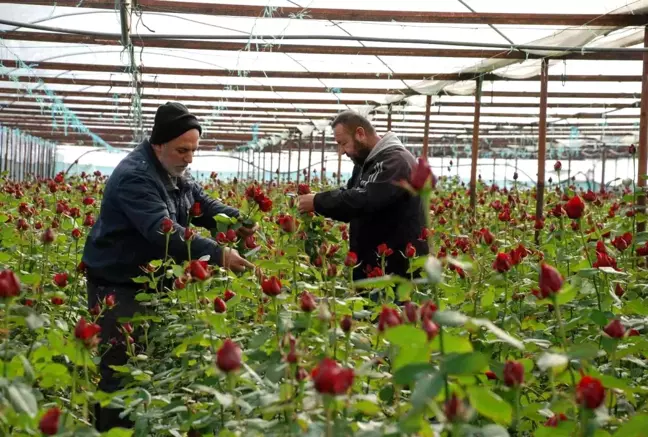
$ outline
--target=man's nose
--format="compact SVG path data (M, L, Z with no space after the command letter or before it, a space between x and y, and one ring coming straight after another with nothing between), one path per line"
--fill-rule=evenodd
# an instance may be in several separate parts
M187 164L191 164L193 160L193 152L188 152L185 156L184 160Z

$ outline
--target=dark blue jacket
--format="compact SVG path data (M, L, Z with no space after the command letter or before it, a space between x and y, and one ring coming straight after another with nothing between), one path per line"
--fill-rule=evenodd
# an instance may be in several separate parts
M149 141L145 140L122 160L109 178L105 187L99 216L87 239L82 260L87 265L88 279L94 282L110 285L133 284L132 278L144 274L139 266L145 266L152 260L164 258L166 238L160 231L162 221L166 216L174 220L174 231L169 242L169 255L179 262L187 260L188 253L184 237L185 228L189 223L189 210L196 201L202 206L202 216L191 220L192 225L216 229L215 215L223 213L231 217L239 217L239 211L210 198L191 177L177 178L177 186L173 183L155 155ZM210 254L210 264L222 263L222 250L213 240L197 236L191 242L191 258L196 259Z

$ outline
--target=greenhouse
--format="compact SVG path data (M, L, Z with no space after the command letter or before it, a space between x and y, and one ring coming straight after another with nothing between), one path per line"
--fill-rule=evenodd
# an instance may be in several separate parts
M349 0L0 0L0 436L267 436L648 436L648 240L645 190L648 173L648 0L584 0L535 2L504 0L402 0L398 2Z

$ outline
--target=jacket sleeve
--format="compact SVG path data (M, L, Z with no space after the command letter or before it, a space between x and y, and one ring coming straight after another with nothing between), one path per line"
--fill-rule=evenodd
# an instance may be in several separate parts
M237 209L228 206L208 196L201 187L197 183L193 183L192 189L194 200L201 204L202 216L193 219L192 221L195 225L210 229L215 229L217 225L214 216L222 213L230 217L239 217L240 213Z
M335 220L348 222L359 216L376 213L388 207L409 194L406 190L398 185L399 180L408 179L411 170L408 164L398 156L392 155L381 161L377 161L372 167L366 185L352 188L342 188L316 194L314 201L315 212Z
M166 244L166 236L160 232L162 220L170 216L166 203L150 181L142 175L129 175L119 182L117 189L119 205L123 212L131 223L149 243L164 251ZM205 255L210 255L210 264L222 264L222 249L212 240L196 235L191 243L191 259L197 259ZM184 238L185 228L174 222L173 226L174 230L169 241L169 255L178 261L188 260L188 252Z

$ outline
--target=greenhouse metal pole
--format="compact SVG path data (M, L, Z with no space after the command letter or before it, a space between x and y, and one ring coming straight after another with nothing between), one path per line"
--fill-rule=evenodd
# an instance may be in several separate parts
M311 179L311 173L312 155L314 138L314 134L315 133L311 132L309 149L308 158L308 164L307 181L310 185Z
M429 156L429 127L430 121L431 99L432 95L428 95L426 99L426 108L424 126L424 132L423 143L422 154L427 160Z
M273 176L274 172L274 159L275 147L273 146L270 151L270 164L269 173L270 171L269 178L269 183L273 183L272 182L274 178Z
M286 144L287 144L288 156L288 182L292 181L291 180L291 173L292 161L291 144L290 138L289 138Z
M477 163L479 144L479 130L480 122L481 100L483 78L481 75L476 82L475 102L474 111L473 133L471 157L471 167L470 190L470 204L471 212L474 218L476 208L476 191L477 169Z
M643 67L640 121L639 150L639 157L637 183L639 190L638 202L639 212L645 212L646 198L644 194L644 189L646 185L646 176L648 173L648 52L643 52ZM643 221L637 223L637 232L644 232L647 224ZM644 31L644 47L648 48L648 25Z
M266 176L267 156L267 148L264 148L263 151L263 161L262 178L261 178L263 183L265 184Z
M536 219L541 220L543 213L544 192L545 184L545 170L546 148L547 108L548 86L548 59L543 57L541 65L541 84L540 107L538 130L539 139L538 144L538 174L536 194L537 199L536 208ZM535 242L538 246L540 234L538 230L535 231Z
M281 157L282 149L282 145L280 142L278 152L278 158L277 177L277 185L279 185L281 180Z
M600 191L602 192L604 191L605 183L605 177L606 155L606 147L605 143L602 147L602 153L601 151L602 157L601 155L602 170Z
M300 181L300 177L301 169L300 171L301 159L302 138L302 134L303 133L299 132L298 137L298 141L297 162L297 169L296 182L298 185Z
M325 128L322 132L322 139L321 156L321 160L320 179L320 183L323 184L325 183L325 153L326 135Z
M388 132L391 131L392 127L392 107L390 104L388 107L387 130Z

